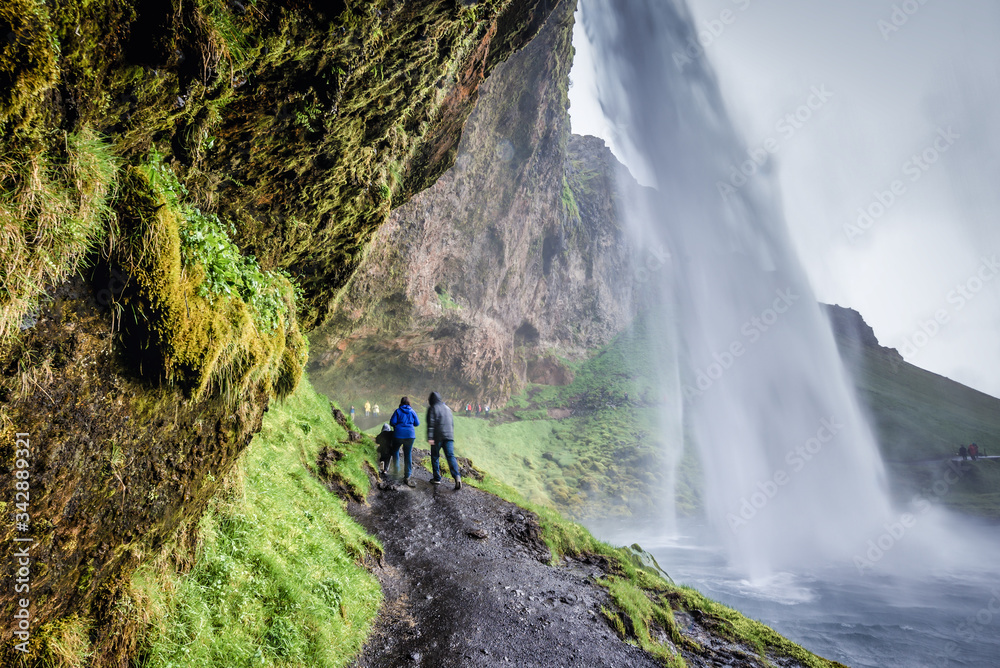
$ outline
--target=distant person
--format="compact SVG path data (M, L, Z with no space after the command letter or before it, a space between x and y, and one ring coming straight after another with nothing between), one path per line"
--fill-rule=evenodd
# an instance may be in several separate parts
M484 417L488 419L489 418L489 414L490 408L488 404L486 404L484 408Z
M377 445L378 461L378 469L380 474L387 474L389 469L389 464L392 460L394 470L398 473L398 467L399 448L395 443L393 427L388 423L384 423L381 432L374 440Z
M979 452L977 444L974 443L969 446L968 451L970 458L974 461L978 459Z
M442 480L439 461L441 448L444 452L450 472L455 482L454 489L459 491L462 487L460 471L454 452L454 432L452 412L437 392L432 392L428 398L429 405L426 416L427 440L431 447L431 457L433 476L431 480L431 484L440 484Z
M380 417L380 409L378 404L373 405L373 412L376 417Z
M466 408L466 415L467 417L471 417L472 406L471 403L467 403Z
M355 407L352 405L350 408L349 415L352 422L354 421L355 417Z
M482 409L482 405L481 403L477 403L477 407L476 412L477 417L481 416Z
M365 416L368 417L371 415L371 406L370 402L366 401L364 408L365 412Z
M415 482L410 479L412 474L412 448L416 434L415 427L420 424L416 413L412 410L408 397L404 396L401 400L399 406L394 412L390 419L390 425L394 427L394 444L397 450L401 447L403 448L405 473L403 482L410 487L416 487Z
M962 457L963 461L967 459L968 452L965 446L961 445L958 451L958 455Z

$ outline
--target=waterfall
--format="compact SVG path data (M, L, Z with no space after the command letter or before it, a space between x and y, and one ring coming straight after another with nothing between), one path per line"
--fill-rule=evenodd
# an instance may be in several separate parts
M689 55L698 38L688 8L677 0L581 0L581 18L593 47L600 102L627 162L653 183L623 209L632 235L648 248L666 247L670 258L662 270L648 272L661 301L663 337L673 339L668 323L676 324L676 372L666 367L660 377L680 379L668 390L682 394L689 435L697 442L705 478L706 514L727 545L732 562L752 576L764 576L774 570L850 558L891 516L883 465L836 348L830 327L820 310L791 243L780 208L777 189L767 169L733 188L732 174L749 156L728 118L714 74L704 58Z

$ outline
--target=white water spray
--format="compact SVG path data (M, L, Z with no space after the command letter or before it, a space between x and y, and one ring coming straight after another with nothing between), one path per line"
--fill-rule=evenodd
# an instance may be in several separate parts
M821 313L791 245L770 178L764 173L724 197L717 184L729 182L731 167L747 156L728 118L713 73L703 59L677 58L696 37L688 9L677 0L581 0L581 17L594 50L600 101L628 163L640 166L657 188L646 192L647 201L626 211L634 238L670 248L671 265L650 278L663 284L664 312L674 313L678 328L686 417L700 448L708 515L728 544L732 560L753 576L762 576L773 570L850 558L891 516L883 467L874 439L850 387L828 324Z

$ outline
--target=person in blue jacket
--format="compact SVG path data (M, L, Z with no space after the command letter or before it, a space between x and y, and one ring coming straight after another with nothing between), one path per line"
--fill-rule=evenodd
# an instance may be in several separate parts
M401 445L403 449L405 473L404 482L408 487L416 487L415 482L410 479L412 474L412 448L416 435L415 427L420 425L417 414L412 410L408 397L404 396L401 400L399 406L394 412L390 419L389 423L394 429L394 446L397 451Z

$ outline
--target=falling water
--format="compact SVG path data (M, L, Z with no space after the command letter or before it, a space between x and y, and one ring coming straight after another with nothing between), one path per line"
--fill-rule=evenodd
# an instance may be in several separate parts
M714 75L703 58L689 58L684 51L697 42L688 8L677 0L581 0L581 16L595 55L600 101L626 159L656 186L626 211L633 235L650 248L660 244L671 253L668 265L650 276L662 286L663 310L677 326L685 419L700 449L708 515L727 545L731 559L750 575L762 576L776 569L847 559L891 517L883 467L871 432L851 391L827 321L822 315L789 240L772 180L765 173L725 193L719 186L748 157L727 116Z

